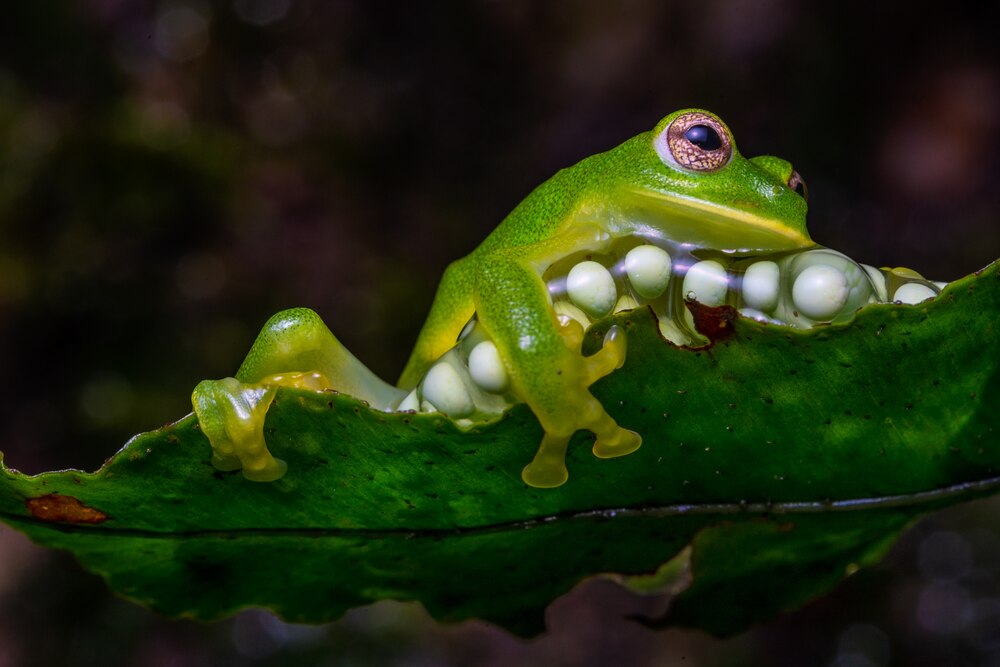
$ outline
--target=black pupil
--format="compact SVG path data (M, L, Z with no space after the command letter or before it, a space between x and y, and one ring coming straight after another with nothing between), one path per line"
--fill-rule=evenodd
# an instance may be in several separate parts
M719 149L722 144L721 140L717 132L711 127L706 125L698 124L690 127L684 133L685 138L691 143L705 151L709 151Z

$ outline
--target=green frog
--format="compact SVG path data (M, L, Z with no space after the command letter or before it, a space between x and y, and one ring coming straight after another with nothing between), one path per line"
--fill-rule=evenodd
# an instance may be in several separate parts
M557 487L568 479L565 456L571 436L580 429L594 433L593 455L604 458L624 456L641 447L641 435L616 422L588 389L594 382L623 366L628 348L623 330L612 326L598 352L585 357L581 350L585 329L596 320L640 306L653 309L667 343L692 346L704 341L692 320L690 304L733 305L748 317L799 327L840 320L870 301L888 300L889 291L908 287L907 303L933 297L940 289L917 274L860 266L839 253L816 246L806 228L807 201L804 181L788 161L772 156L742 157L725 122L707 110L685 109L667 115L653 129L559 172L528 195L473 252L448 266L413 351L396 386L382 381L350 353L311 310L300 308L280 312L267 322L235 377L200 383L192 395L194 409L213 449L213 464L221 470L241 470L249 480L270 481L285 475L286 465L269 452L263 433L264 416L277 388L334 389L364 400L375 410L441 412L463 427L494 418L514 404L526 403L545 431L535 456L522 470L523 481L531 487Z

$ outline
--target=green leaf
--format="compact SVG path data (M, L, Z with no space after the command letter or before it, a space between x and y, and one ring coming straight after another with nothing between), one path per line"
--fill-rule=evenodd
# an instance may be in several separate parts
M498 421L464 432L439 415L377 413L345 394L280 390L267 418L266 433L273 454L288 462L288 473L276 483L255 483L210 466L210 448L192 416L132 440L97 472L61 471L29 477L0 465L0 518L44 545L70 550L118 592L169 615L213 619L249 605L267 606L289 620L319 622L378 599L418 600L441 619L484 618L526 635L543 629L545 606L585 577L605 573L637 591L670 594L673 600L667 616L645 623L694 625L716 633L729 633L821 594L858 568L875 562L915 516L949 504L994 493L1000 485L1000 331L1000 263L952 284L937 300L917 306L869 305L850 324L799 331L733 317L728 309L705 309L701 318L716 329L712 346L698 350L676 348L661 340L652 314L642 309L604 321L589 331L586 347L595 349L612 323L626 328L629 345L627 365L593 386L595 394L619 422L644 434L643 448L630 456L602 461L590 455L591 436L580 432L570 446L570 482L552 491L525 487L519 475L543 434L531 412L519 405Z

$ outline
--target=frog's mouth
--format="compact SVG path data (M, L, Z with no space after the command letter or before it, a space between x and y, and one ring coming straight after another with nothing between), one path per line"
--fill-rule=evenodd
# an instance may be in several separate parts
M807 235L777 219L742 209L728 207L686 197L642 190L628 192L622 199L620 213L633 229L638 226L646 236L664 238L675 242L681 240L686 244L736 254L750 255L806 248L816 245Z

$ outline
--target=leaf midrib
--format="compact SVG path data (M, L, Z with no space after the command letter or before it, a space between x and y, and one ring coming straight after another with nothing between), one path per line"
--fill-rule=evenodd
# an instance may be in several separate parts
M657 506L612 508L570 512L496 524L450 528L391 529L341 528L243 528L173 531L161 531L49 522L1 511L0 518L11 524L43 526L63 533L126 536L154 539L214 538L271 536L388 538L401 537L409 539L450 537L529 529L556 522L581 520L602 521L625 518L663 518L683 516L723 516L728 515L768 517L775 516L850 512L880 509L903 509L939 503L961 497L972 499L1000 489L1000 476L912 493L831 501L787 501L783 502L676 504Z

